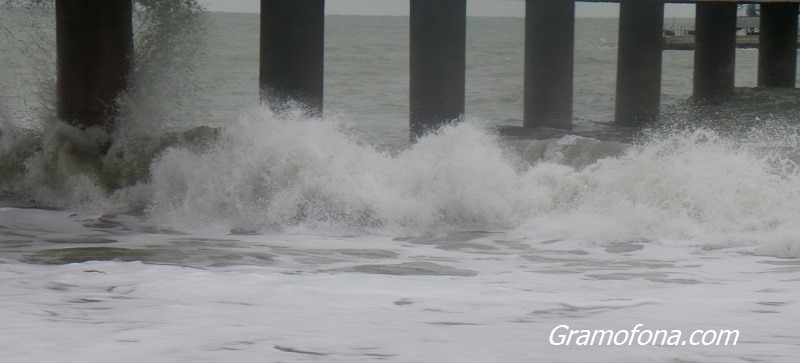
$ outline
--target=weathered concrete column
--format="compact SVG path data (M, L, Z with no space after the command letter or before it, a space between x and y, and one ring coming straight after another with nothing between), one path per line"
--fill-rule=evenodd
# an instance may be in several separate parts
M259 79L261 100L267 104L277 114L285 113L295 107L303 108L309 116L318 116L322 115L323 95L324 42L324 20L325 0L261 0L260 74Z
M694 63L694 82L693 99L698 102L718 103L728 99L734 94L736 43L736 25L737 3L696 3L696 25Z
M616 113L615 120L617 124L626 125L637 125L651 122L657 120L660 110L663 28L664 3L658 2L627 1L621 0L620 9L616 98Z
M81 128L97 125L109 127L114 120L117 96L126 88L133 50L132 11L132 0L56 0L57 103L58 118Z
M463 116L465 109L466 0L410 0L410 132L412 141L427 132L435 129L448 122Z
M526 0L524 96L524 127L552 127L568 129L572 128L574 43L575 0Z
M760 22L760 43L758 65L758 87L796 87L797 59L798 8L798 3L762 3L761 7Z

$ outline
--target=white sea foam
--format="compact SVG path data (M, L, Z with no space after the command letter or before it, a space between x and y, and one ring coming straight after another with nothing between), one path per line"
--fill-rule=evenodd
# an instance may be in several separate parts
M611 134L627 131L601 124L611 118L614 48L597 38L615 39L616 21L578 19L576 55L576 131L582 136L494 128L520 124L523 19L471 19L467 101L468 114L488 118L487 124L474 118L402 147L407 134L407 50L407 21L399 18L326 18L326 111L337 115L308 120L296 115L281 120L259 107L235 114L257 100L256 82L258 17L254 14L200 14L194 1L139 1L135 68L114 131L78 130L50 120L54 106L52 10L30 18L11 11L0 12L7 35L24 36L0 53L17 75L1 72L0 121L0 201L8 208L0 208L0 357L13 362L70 361L480 361L794 361L798 355L797 299L800 247L797 128L794 113L797 95L783 90L738 90L737 99L723 108L698 109L685 103L691 52L665 56L665 119L684 126L658 131L629 145ZM563 323L579 329L628 329L640 323L652 329L740 329L743 337L737 347L552 347L547 340L550 330ZM737 77L756 74L756 59L738 56ZM713 120L708 129L695 127L697 118Z
M335 122L298 116L280 119L264 108L255 108L243 113L237 122L217 131L207 129L157 138L140 134L128 139L119 139L105 155L99 151L111 136L99 130L79 131L66 126L53 127L39 138L3 137L4 166L13 177L3 181L12 193L23 194L38 204L67 208L95 208L112 212L145 210L143 217L158 228L189 231L201 227L221 231L240 230L264 232L291 229L329 233L366 233L413 235L453 230L513 230L522 237L576 239L605 244L644 240L708 246L752 246L760 253L781 256L797 256L796 225L800 225L800 178L791 139L762 130L756 139L742 139L703 129L661 132L634 146L573 136L542 140L506 141L474 120L446 127L401 150L390 153L356 141ZM775 145L786 139L788 145Z
M267 231L299 226L316 230L364 231L409 234L455 229L512 230L527 236L588 240L603 244L636 240L670 240L708 246L757 245L785 235L800 223L800 180L795 163L780 154L766 152L707 130L671 132L611 155L602 142L573 136L552 140L525 141L545 150L539 158L527 159L532 153L508 145L476 122L452 125L393 155L353 141L335 123L303 119L280 120L264 109L253 109L223 131L217 144L208 151L192 151L184 147L168 148L151 166L149 219L168 229L196 228L213 222L223 228ZM583 159L570 166L567 155Z
M595 361L671 361L675 359L721 362L737 359L791 362L797 352L795 261L738 254L736 250L704 250L647 244L627 253L603 252L603 248L570 241L511 240L501 233L479 237L400 239L370 236L338 238L280 233L245 236L215 235L171 235L103 229L84 225L98 222L99 215L5 208L0 214L7 231L16 231L19 236L2 235L2 249L31 238L22 257L30 263L0 259L0 335L4 358L15 361L214 361L323 361L346 362L380 359L391 361ZM628 329L642 323L649 329L737 329L742 333L738 346L619 347L593 348L550 346L549 331L564 323L576 329ZM159 253L174 260L191 253L211 260L221 247L227 250L222 261L231 261L237 252L270 254L275 258L250 265L245 261L199 268L160 263ZM117 258L133 257L136 250L153 252L143 262L95 261L100 256L111 260L109 247L99 246L88 239L93 233L116 239ZM57 262L59 255L74 263ZM29 262L55 263L48 267ZM40 241L60 237L49 244Z

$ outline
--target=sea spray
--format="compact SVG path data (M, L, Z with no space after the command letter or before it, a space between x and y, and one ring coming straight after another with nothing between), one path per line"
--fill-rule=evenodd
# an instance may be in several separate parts
M182 131L207 121L209 112L203 99L204 89L210 86L202 81L199 73L207 36L205 28L206 14L196 0L165 1L161 0L137 0L134 15L135 56L130 76L130 85L124 94L119 96L120 120L117 126L129 134L125 137L136 136L150 137L166 132Z
M326 361L392 360L403 361L566 361L609 360L793 361L797 354L797 286L800 226L798 219L796 102L767 104L752 114L734 112L698 123L691 119L656 130L627 129L612 125L615 44L576 48L576 128L572 131L524 129L520 126L523 47L501 41L507 36L520 40L524 19L470 19L473 58L487 65L468 75L468 87L486 86L479 98L467 94L469 120L407 145L407 41L407 17L326 17L326 70L326 113L324 119L274 118L268 110L248 107L257 101L257 14L208 14L211 67L201 61L195 72L215 85L194 106L166 77L153 104L126 104L135 115L112 135L77 131L35 116L25 123L13 93L17 84L25 95L35 82L3 83L0 96L5 121L0 134L0 332L4 359L12 361L113 361L125 357L173 361L291 361L323 356ZM555 347L548 343L548 333L561 324L590 329L628 329L639 324L655 329L740 330L744 340L737 347L687 346L673 349L629 346L597 350ZM672 52L664 58L664 100L667 105L690 96L691 52ZM576 19L576 45L616 38L616 19ZM737 51L737 75L750 75L755 86L757 51ZM746 104L753 94L744 93L728 108L762 107ZM97 156L75 164L77 152ZM211 108L216 120L194 116ZM97 146L115 140L104 152Z
M3 86L0 96L0 106L8 123L18 128L34 132L41 132L49 121L55 119L56 111L56 78L55 1L6 0L0 3L4 7L0 13L0 38L3 42L2 46L3 54L0 58L5 66L0 76Z
M736 120L737 112L719 113L716 107L703 108L705 121L694 119L697 107L678 104L679 112L668 106L663 129L644 131L637 137L604 137L604 129L631 135L628 131L580 122L578 133L543 137L511 136L494 132L498 120L474 120L447 127L412 144L389 148L375 145L386 139L405 139L406 119L386 116L347 131L343 127L357 117L338 110L320 120L290 115L280 120L261 107L241 111L241 119L208 120L203 99L202 64L192 63L202 57L203 14L182 2L153 2L161 11L141 2L137 9L137 63L130 90L120 98L120 118L113 133L73 130L39 111L21 106L4 90L0 150L1 191L5 204L66 209L87 208L109 213L127 213L142 219L150 226L181 231L207 228L225 232L309 231L321 234L362 233L401 236L468 230L511 231L524 237L579 240L602 245L640 241L711 246L754 246L759 253L784 256L797 254L798 178L797 124L791 110L796 94L773 97L774 91L757 90L740 92L731 108L758 108ZM46 41L36 56L52 62ZM404 96L388 93L396 98L386 101L396 109ZM54 103L43 96L36 100L51 108ZM387 129L404 135L382 135ZM55 72L42 70L45 79ZM497 108L512 108L501 102Z
M197 56L203 48L203 9L195 0L169 1L136 1L134 21L136 44L129 88L118 97L118 113L113 130L89 129L82 131L74 129L55 119L55 19L53 2L13 0L4 2L4 14L24 20L4 22L2 28L4 37L9 41L3 47L17 57L11 57L11 65L24 61L27 66L15 66L12 74L17 87L3 89L0 100L0 165L2 194L18 203L60 208L83 207L112 208L116 212L142 209L125 202L109 202L117 196L147 180L151 160L168 145L180 145L188 140L201 146L205 143L201 139L212 138L215 131L203 126L186 126L201 123L203 113L198 94L202 87L195 74Z
M750 245L800 223L800 177L791 160L705 129L664 132L622 150L619 143L569 136L553 140L527 140L545 153L520 153L520 141L506 142L484 126L472 121L449 126L394 155L355 142L334 123L319 120L277 119L267 109L257 108L243 114L238 123L225 128L216 146L202 153L178 147L167 149L153 166L150 187L154 194L148 209L148 219L164 228L179 229L214 225L224 229L264 231L301 228L306 230L414 234L451 230L513 230L521 234L541 237L584 240L604 244L643 240L682 241L690 244L715 246ZM577 155L582 161L571 166L565 155Z
M551 214L531 218L522 229L545 233L561 238L584 239L601 243L626 242L632 240L677 240L690 241L695 244L724 245L747 243L753 233L768 233L777 227L794 225L800 222L798 209L800 181L796 169L774 168L768 157L734 140L720 138L717 134L706 130L695 130L662 134L640 145L631 147L624 155L616 158L601 159L597 163L566 177L560 182L565 190L570 190L571 207L567 213Z
M152 187L156 194L149 210L155 221L170 224L172 228L184 225L206 225L210 221L229 220L233 228L253 228L260 230L293 226L342 228L356 230L386 230L421 231L440 228L509 228L530 212L529 199L519 204L520 197L547 193L530 189L537 186L522 184L514 167L493 134L471 123L449 126L437 133L426 137L410 148L394 156L356 142L339 130L335 123L278 119L265 109L256 109L244 115L237 124L226 129L217 148L208 153L198 154L170 148L152 168Z
M570 135L548 140L506 140L476 120L448 126L401 151L390 153L356 141L338 123L318 119L276 118L269 110L259 107L244 112L239 120L221 129L205 128L164 136L160 141L125 150L143 163L147 177L135 183L108 188L103 178L117 178L129 164L122 162L110 176L112 153L99 165L86 155L97 151L107 135L56 127L41 140L43 147L24 157L25 174L9 192L25 194L36 205L66 208L87 207L139 214L147 223L164 229L267 232L288 230L338 234L363 233L414 235L461 230L510 230L522 237L583 240L602 245L635 241L654 241L705 246L755 246L763 254L795 256L800 213L800 179L790 136L781 147L764 147L765 140L782 140L764 130L747 140L725 137L707 129L662 131L631 145ZM2 141L7 153L9 145L26 141L6 136Z

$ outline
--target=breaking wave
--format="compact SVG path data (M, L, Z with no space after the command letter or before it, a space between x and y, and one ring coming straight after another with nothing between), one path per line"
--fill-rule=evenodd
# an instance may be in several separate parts
M507 140L474 119L448 126L405 148L387 152L359 142L339 123L299 117L279 118L263 107L245 111L236 123L220 129L202 127L153 139L129 140L111 148L106 155L97 154L100 146L109 140L101 131L82 132L67 126L54 127L37 141L4 133L2 148L5 172L16 177L3 179L6 197L23 196L33 205L63 208L96 208L139 215L151 225L170 230L206 229L260 232L280 230L309 230L327 233L419 234L452 230L511 230L520 235L541 238L576 239L605 244L635 240L686 243L708 246L757 246L762 253L796 257L800 232L800 177L795 133L776 127L782 134L761 131L746 140L727 137L706 129L655 132L644 141L628 144L570 135L546 140ZM128 170L135 163L141 170Z

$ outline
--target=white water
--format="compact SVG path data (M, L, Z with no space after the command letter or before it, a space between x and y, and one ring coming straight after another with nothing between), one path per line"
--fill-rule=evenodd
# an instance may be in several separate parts
M576 101L580 134L497 128L514 122L518 96L511 86L521 80L503 61L521 58L509 45L480 38L472 55L473 77L469 119L409 146L396 140L406 138L404 96L397 95L408 83L389 68L392 60L408 58L392 47L402 19L340 18L331 21L344 35L329 41L331 54L348 55L346 67L333 61L325 86L333 100L324 119L276 118L266 109L246 106L256 90L221 82L205 94L194 78L223 71L249 86L252 58L225 48L227 67L194 68L188 58L160 56L189 33L168 38L169 26L140 34L140 66L123 106L123 121L112 135L96 130L81 131L18 110L7 93L1 94L0 183L0 309L0 360L19 362L68 361L427 361L762 361L793 362L800 353L798 292L800 285L800 178L796 111L797 93L741 90L738 100L722 108L694 109L678 102L665 108L669 125L632 136L630 130L604 125L613 77L602 69L614 52L605 23L587 19L577 43L590 46L595 58L578 55ZM554 347L547 342L550 331L563 323L578 329L630 329L640 323L649 329L739 329L742 337L736 347ZM376 43L356 49L380 49L381 67L365 83L351 70L375 66L353 50L348 33L372 25ZM665 99L687 98L681 82L686 54L674 54L665 67ZM254 42L240 31L249 18L220 15L215 21L228 25L210 43ZM518 20L473 19L494 37L519 27ZM342 108L344 104L364 105L364 113ZM708 117L705 126L680 126ZM99 151L110 139L114 143L105 155Z
M683 131L656 136L644 145L631 146L572 136L543 141L526 141L504 146L492 134L471 122L449 127L394 155L358 144L338 130L338 124L311 120L276 121L268 111L259 108L244 114L237 125L222 133L219 143L203 154L180 148L167 149L152 166L148 215L159 227L176 230L219 224L223 233L234 229L264 232L297 226L314 230L332 228L346 232L373 232L405 235L448 230L513 230L524 235L592 240L602 244L643 240L677 239L698 245L774 247L774 243L785 243L778 257L798 257L798 247L792 239L800 225L800 181L796 164L784 154L777 154L774 146L764 151L736 140L727 140L710 131ZM765 135L780 143L779 135Z
M601 245L642 240L673 240L690 245L722 247L747 246L776 257L800 257L800 247L794 238L800 230L800 180L792 138L767 132L742 140L705 130L659 132L637 145L570 136L547 140L501 141L498 136L473 120L450 126L408 148L388 152L356 142L337 122L301 119L277 119L266 109L256 108L244 113L236 123L213 134L202 145L177 143L157 153L143 152L144 156L154 155L147 180L109 192L97 179L116 167L113 163L126 157L119 149L135 152L122 141L94 166L77 159L86 153L70 151L81 147L64 140L80 139L85 145L105 139L65 127L44 136L47 147L25 161L26 174L20 180L21 188L36 186L29 192L32 199L61 208L75 206L121 212L143 209L145 223L164 230L227 233L233 230L266 233L276 231L305 231L340 234L416 235L457 230L511 231L521 237L588 240Z
M385 359L392 361L673 361L792 361L798 354L797 338L798 261L754 256L745 248L706 249L682 246L677 249L671 241L626 243L603 247L587 241L518 239L511 234L466 232L402 239L364 235L344 238L278 233L244 236L195 234L169 235L130 231L118 226L96 227L107 222L98 215L0 209L6 229L19 232L16 238L3 237L4 248L16 243L30 261L46 262L60 253L75 259L100 245L129 250L105 253L143 262L90 262L47 266L5 260L0 266L3 357L12 361L281 361L367 361ZM640 323L651 329L739 329L742 335L736 347L681 346L677 347L559 347L548 345L548 335L558 325L567 324L576 329L629 329ZM114 244L97 244L111 238Z
M150 181L107 195L88 178L77 178L70 195L89 209L53 211L6 208L0 210L2 228L0 336L6 357L14 361L368 361L377 359L395 361L666 361L674 358L690 361L790 361L798 355L797 340L800 237L800 181L794 162L752 144L736 144L709 131L673 132L635 146L571 136L551 140L503 142L472 121L449 127L407 149L383 153L351 140L336 123L318 120L275 120L267 110L253 109L221 133L217 141L204 150L176 146L165 149L152 164ZM738 329L743 336L736 347L558 347L548 344L549 331L563 323L578 329L629 329L640 323L651 329ZM140 217L102 215L130 203L144 203L146 210Z

